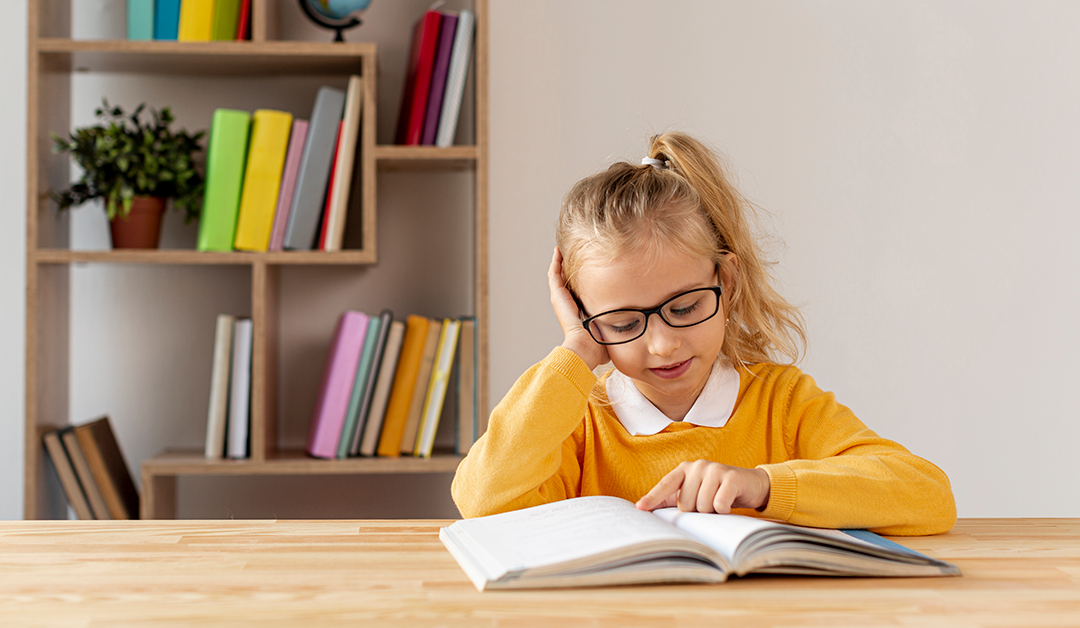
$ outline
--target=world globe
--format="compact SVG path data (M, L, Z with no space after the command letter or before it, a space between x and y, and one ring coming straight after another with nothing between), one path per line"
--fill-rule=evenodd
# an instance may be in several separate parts
M336 31L334 42L344 42L343 31L361 25L361 20L354 16L364 10L370 5L371 0L299 0L305 15L319 26Z

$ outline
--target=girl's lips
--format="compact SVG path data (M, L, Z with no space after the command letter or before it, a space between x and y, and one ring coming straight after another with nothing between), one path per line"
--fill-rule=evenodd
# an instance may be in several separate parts
M690 367L693 358L665 367L655 368L649 369L653 374L662 379L674 379L679 377L685 373Z

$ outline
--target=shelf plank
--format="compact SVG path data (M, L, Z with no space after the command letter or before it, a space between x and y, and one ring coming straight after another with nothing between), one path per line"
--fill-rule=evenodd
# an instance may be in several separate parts
M365 251L349 250L330 252L314 251L256 252L206 252L191 250L136 250L132 249L87 251L59 249L40 249L31 252L33 260L40 264L101 263L183 265L252 265L259 263L278 265L364 265L376 262L374 254Z
M375 158L379 170L430 170L443 169L462 170L474 168L476 163L478 151L476 146L454 146L443 148L432 146L379 145L375 147Z
M393 474L406 473L446 473L455 471L463 457L448 453L436 453L430 458L401 457L397 458L352 458L341 460L326 460L311 458L301 451L289 450L275 452L273 456L264 461L248 460L209 460L197 451L166 451L141 463L143 478L163 476L227 476L307 475Z
M39 38L34 43L44 69L60 72L87 72L210 76L348 74L361 72L361 58L375 53L375 43L338 43L287 41L240 42L234 41L193 42L113 40L78 40L55 38Z

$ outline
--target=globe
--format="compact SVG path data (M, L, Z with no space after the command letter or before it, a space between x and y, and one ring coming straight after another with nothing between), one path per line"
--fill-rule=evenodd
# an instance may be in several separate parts
M334 42L344 42L343 31L361 25L361 20L354 15L364 10L370 5L371 0L299 0L302 8L306 16L319 26L336 31Z

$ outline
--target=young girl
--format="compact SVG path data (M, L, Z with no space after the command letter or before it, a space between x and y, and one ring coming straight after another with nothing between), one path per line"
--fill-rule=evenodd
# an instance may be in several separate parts
M955 504L948 479L941 470L892 441L881 438L796 367L775 362L779 355L794 363L805 341L799 313L773 289L748 223L751 206L728 181L716 156L697 140L677 132L655 137L642 165L621 162L576 184L564 201L557 228L557 243L548 274L552 305L565 336L563 343L521 377L490 416L489 428L458 467L451 491L463 516L476 517L584 495L612 495L632 500L643 510L672 506L688 511L747 514L818 528L869 528L884 534L913 535L946 532L955 523ZM597 379L592 370L608 361L615 367Z

